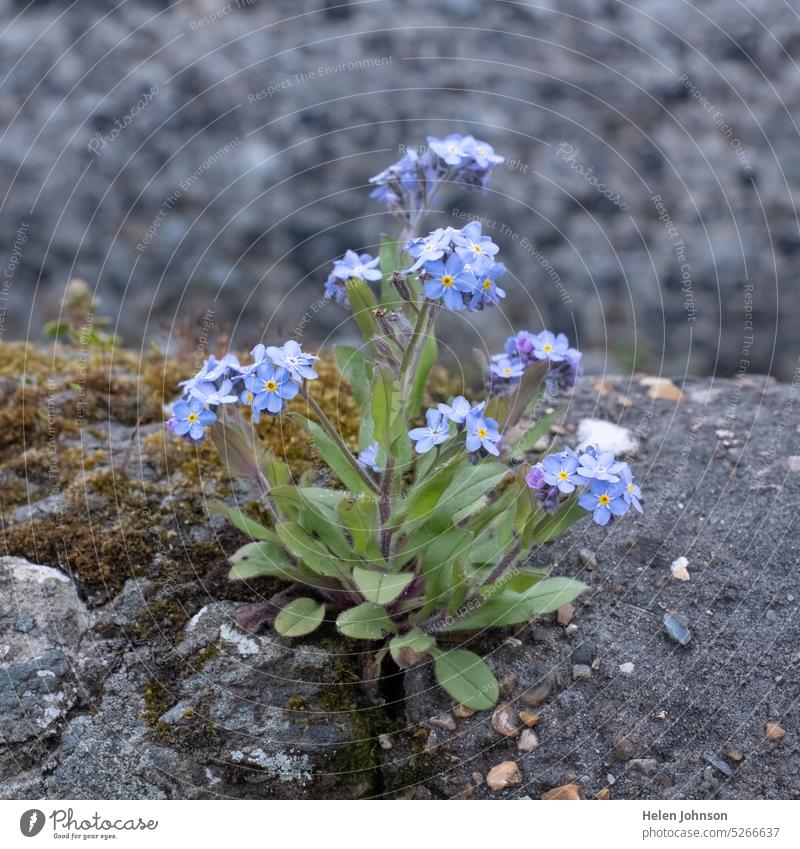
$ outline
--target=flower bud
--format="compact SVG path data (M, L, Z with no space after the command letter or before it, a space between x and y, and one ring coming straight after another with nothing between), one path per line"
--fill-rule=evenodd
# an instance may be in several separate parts
M391 277L391 282L395 289L403 300L409 302L413 301L413 296L407 281L407 276L401 272L395 271Z

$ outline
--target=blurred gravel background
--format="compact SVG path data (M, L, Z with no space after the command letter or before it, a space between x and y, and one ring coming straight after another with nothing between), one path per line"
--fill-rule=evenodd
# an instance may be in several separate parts
M800 239L795 203L800 186L797 114L800 109L800 4L795 0L639 0L541 0L535 3L481 0L290 0L148 2L0 0L1 335L39 338L42 321L56 316L67 279L78 275L91 283L128 344L167 339L178 329L195 336L203 319L239 347L299 327L310 342L323 341L346 316L336 306L317 304L329 263L349 247L368 249L397 225L367 196L366 179L400 156L399 145L424 143L426 135L460 131L486 138L511 161L496 171L486 197L458 189L446 194L432 227L469 212L486 218L512 274L505 310L482 318L479 331L488 346L500 346L510 327L565 329L588 352L593 371L634 367L675 374L768 371L789 380L797 366L800 307L795 276ZM456 352L476 342L456 318L447 327Z

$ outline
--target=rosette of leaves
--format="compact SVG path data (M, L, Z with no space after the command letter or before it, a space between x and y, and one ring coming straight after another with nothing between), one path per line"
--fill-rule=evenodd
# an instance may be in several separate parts
M292 480L290 469L272 454L263 455L248 423L235 411L225 410L210 431L233 476L256 482L272 520L264 525L236 510L227 511L233 523L253 539L232 556L231 578L245 580L267 575L291 582L291 589L273 602L274 628L287 637L301 637L331 620L342 635L374 645L378 663L389 653L400 668L431 660L439 684L459 702L473 709L489 709L498 699L498 684L482 657L458 646L458 634L520 624L573 600L586 586L524 565L534 545L548 542L587 512L568 499L553 516L540 509L525 483L523 467L515 464L548 429L552 416L536 421L528 416L542 396L546 362L530 367L509 393L489 398L484 414L498 420L504 438L501 458L469 453L453 424L451 438L426 454L416 455L407 430L421 416L426 383L438 355L434 327L439 305L423 297L420 277L399 271L410 264L393 240L385 238L380 255L383 278L378 295L362 280L347 281L347 296L365 343L360 347L338 346L335 356L361 410L360 449L377 444L376 471L361 465L307 392L308 416L300 416L323 462L341 485L322 487Z

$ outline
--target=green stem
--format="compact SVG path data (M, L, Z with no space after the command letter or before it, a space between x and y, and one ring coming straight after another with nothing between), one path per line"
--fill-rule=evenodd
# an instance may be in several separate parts
M410 383L417 368L432 324L431 319L435 307L434 303L426 299L417 317L411 339L406 349L400 369L400 384L402 388L403 410L404 417L406 417L405 403L409 393Z
M327 434L338 446L350 464L370 490L377 495L380 495L380 489L361 466L344 441L336 428L316 401L304 386L300 386L300 393L317 418L320 424Z

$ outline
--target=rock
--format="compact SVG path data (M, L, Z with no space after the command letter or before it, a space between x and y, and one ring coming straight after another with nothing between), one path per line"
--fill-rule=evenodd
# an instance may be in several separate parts
M622 675L626 676L630 676L634 674L635 668L635 664L632 662L626 662L619 665L619 671Z
M529 711L523 710L518 713L518 717L525 726L531 728L537 726L540 720L540 714Z
M508 648L512 649L516 649L522 646L522 640L514 637L508 637L503 640L503 645Z
M622 761L627 761L635 757L640 748L638 744L628 736L624 736L616 739L613 745L614 752L617 758Z
M540 744L539 738L535 732L529 728L525 728L521 733L518 740L517 747L520 752L528 753L537 748Z
M556 787L544 793L541 797L544 800L582 800L581 788L579 784L571 783Z
M504 698L510 698L512 695L517 685L518 677L516 673L511 671L502 676L498 683L500 695Z
M457 704L453 711L457 717L462 718L467 718L473 715L476 711L473 709L469 708L462 704Z
M652 777L656 773L658 766L658 761L654 758L637 758L628 760L628 765L631 770L639 773L648 777Z
M559 625L565 626L569 625L573 618L575 613L575 607L571 603L567 603L558 608L557 615L557 621Z
M601 451L610 451L619 455L635 452L638 445L637 441L629 430L611 422L595 418L584 418L578 423L577 436L578 448L584 448L588 445L597 445Z
M500 704L494 711L491 722L495 731L505 737L512 737L518 735L520 728L518 718L516 713L510 705L506 704Z
M671 639L682 646L687 646L690 642L692 637L691 632L688 627L688 622L685 617L668 612L664 614L663 621L664 627L666 632Z
M378 742L381 748L385 751L391 750L393 748L393 744L390 735L386 734L378 734Z
M598 800L607 800L611 799L611 792L609 787L605 787L598 792L595 797Z
M682 581L690 581L690 576L687 568L689 560L682 555L672 562L670 568L672 576L677 580Z
M649 387L647 394L650 398L656 399L680 401L684 399L684 394L672 381L666 378L650 377L645 377L640 382L641 384Z
M729 764L715 755L711 752L705 751L702 756L705 761L722 773L727 776L731 776L733 772Z
M591 665L596 655L596 648L593 642L589 640L584 640L571 652L570 657L573 664L584 665Z
M543 704L550 695L554 688L555 684L555 677L552 673L548 673L544 678L532 688L524 693L520 697L520 701L524 704L530 707L538 707Z
M598 561L595 552L588 548L580 548L578 554L580 562L590 571L598 567Z
M491 769L486 777L486 783L492 791L497 792L510 788L521 786L523 782L522 775L516 762L512 761L504 761Z
M787 732L781 725L775 722L770 722L766 724L764 736L768 742L775 742L780 740L786 736Z
M435 730L431 730L428 735L424 747L424 751L426 754L430 754L435 751L439 744L439 738Z
M789 457L788 464L789 471L793 473L800 473L800 455L793 455Z
M457 725L455 718L449 713L445 713L438 716L431 717L428 723L436 728L447 731L456 731Z
M572 666L572 677L574 681L589 680L593 674L590 666L583 664L577 664Z

